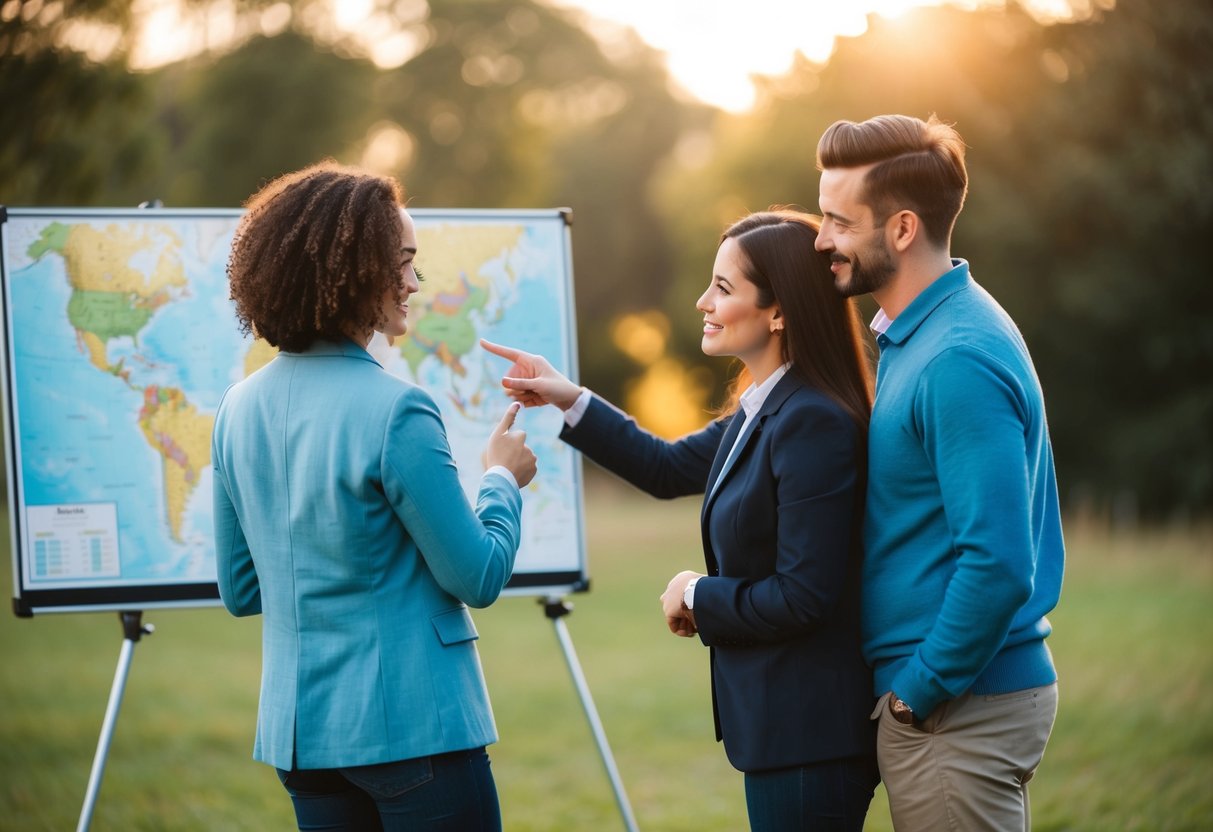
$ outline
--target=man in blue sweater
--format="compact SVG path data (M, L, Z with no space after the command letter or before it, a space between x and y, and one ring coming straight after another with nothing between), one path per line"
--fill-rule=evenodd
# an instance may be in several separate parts
M879 762L897 832L928 830L1020 830L1030 826L1027 783L1042 758L1057 710L1056 670L1044 641L1051 629L1045 616L1059 601L1064 552L1053 460L1040 385L1024 341L1010 317L970 275L967 262L949 257L951 231L968 189L962 139L950 125L903 116L880 116L861 123L838 122L828 129L817 146L823 226L816 246L831 255L836 287L846 296L870 292L881 308L872 323L880 350L875 403L870 426L863 597L863 650L876 675Z

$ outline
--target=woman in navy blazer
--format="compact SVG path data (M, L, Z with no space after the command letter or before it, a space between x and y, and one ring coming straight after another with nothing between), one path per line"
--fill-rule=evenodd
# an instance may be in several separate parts
M871 403L871 380L856 309L834 291L828 260L814 250L818 218L788 210L753 214L724 231L709 287L696 304L704 315L703 352L738 357L744 365L733 386L727 413L700 431L670 443L643 430L625 414L559 375L543 358L485 342L485 348L514 362L502 383L525 405L553 404L566 411L563 439L609 470L659 498L705 493L700 522L707 572L680 572L661 596L668 627L676 635L697 635L710 649L716 730L731 763L744 773L749 818L753 830L861 830L878 777L871 714L874 701L871 672L860 655L859 588L866 432Z
M391 338L406 333L409 296L418 290L416 234L396 181L326 162L273 181L250 199L234 240L228 270L240 325L281 349L273 361L226 391L216 417L212 443L218 583L223 602L234 615L263 614L263 670L254 757L275 767L292 799L301 830L500 830L500 808L485 746L497 739L467 606L485 607L498 596L511 574L520 538L521 487L535 475L536 461L522 434L508 431L518 406L513 404L490 438L475 511L462 490L437 407L425 391L387 373L365 349L376 330Z

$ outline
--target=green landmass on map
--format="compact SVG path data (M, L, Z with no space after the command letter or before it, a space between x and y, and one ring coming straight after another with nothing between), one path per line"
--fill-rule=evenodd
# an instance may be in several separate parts
M143 304L136 295L128 293L76 290L72 293L67 309L69 321L76 330L93 333L103 341L124 336L134 337L146 324L155 310Z
M478 336L475 328L467 315L449 316L430 313L417 322L414 336L427 345L443 344L452 355L459 357L465 355L477 344Z
M460 274L458 285L447 291L438 292L423 304L425 311L410 328L409 336L399 350L415 375L422 361L429 355L434 355L456 373L462 374L463 368L459 359L477 346L479 336L469 315L486 307L490 299L488 288L472 283L465 274Z
M29 246L27 253L32 259L37 260L49 252L61 253L66 245L70 230L70 226L57 222L52 222L43 229L38 239Z
M431 351L423 347L417 338L414 328L403 340L399 348L401 356L407 363L414 378L416 378L418 369L423 361L430 355Z

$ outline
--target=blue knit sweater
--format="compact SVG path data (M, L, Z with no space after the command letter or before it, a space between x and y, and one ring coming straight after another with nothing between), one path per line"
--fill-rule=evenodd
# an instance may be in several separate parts
M1055 682L1056 672L1044 640L1051 630L1045 615L1055 607L1061 591L1064 551L1053 460L1040 385L1025 344L1013 321L989 294L971 279L967 262L954 260L954 268L929 285L877 339L881 351L869 442L869 475L865 533L863 632L865 658L874 666L876 694L892 690L923 718L940 703L970 690L978 694L1003 693Z

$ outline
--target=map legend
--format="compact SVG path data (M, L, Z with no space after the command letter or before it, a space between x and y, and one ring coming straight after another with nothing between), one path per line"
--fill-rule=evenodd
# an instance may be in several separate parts
M111 578L120 576L117 539L116 505L112 503L42 506L27 507L30 548L29 574L31 581L60 581L68 579Z

